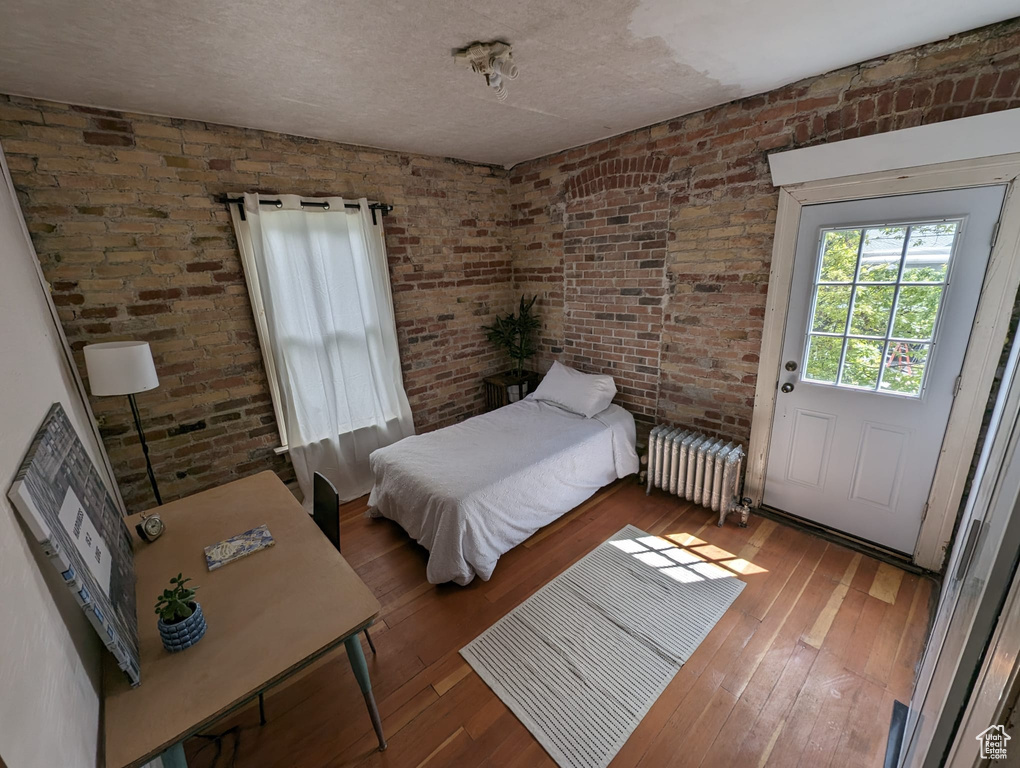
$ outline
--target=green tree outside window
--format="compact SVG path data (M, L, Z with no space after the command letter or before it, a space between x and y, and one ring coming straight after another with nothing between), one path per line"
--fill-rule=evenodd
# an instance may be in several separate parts
M804 376L809 381L916 396L920 394L959 221L920 224L831 230L824 232L815 289Z

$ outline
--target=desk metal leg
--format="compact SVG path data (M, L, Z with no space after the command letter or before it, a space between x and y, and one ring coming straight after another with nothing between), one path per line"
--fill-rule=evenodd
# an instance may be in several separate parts
M372 691L367 664L363 652L359 636L355 634L347 638L344 643L351 666L365 699L372 723L379 741L379 750L383 751L388 747L383 732L381 720Z
M187 762L183 742L179 742L160 755L163 768L187 768Z

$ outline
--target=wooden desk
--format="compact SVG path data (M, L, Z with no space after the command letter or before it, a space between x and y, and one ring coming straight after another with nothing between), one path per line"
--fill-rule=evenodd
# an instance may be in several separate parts
M376 599L272 471L253 476L159 507L168 530L154 543L144 543L135 535L141 685L133 689L110 655L104 653L105 747L107 768L139 765L162 753L167 766L184 765L183 740L344 642L383 749L385 745L358 633L373 622L381 607ZM208 624L207 634L193 647L173 655L162 648L154 611L155 599L179 571L192 578ZM275 545L209 573L205 564L204 547L265 523L275 539ZM132 531L140 516L126 519Z

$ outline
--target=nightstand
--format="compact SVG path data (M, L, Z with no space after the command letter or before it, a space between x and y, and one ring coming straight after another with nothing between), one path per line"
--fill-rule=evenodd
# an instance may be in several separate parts
M507 372L484 378L486 408L490 411L517 401L535 390L543 377L542 374L534 372L525 372L521 377L511 372ZM511 397L511 388L515 389Z

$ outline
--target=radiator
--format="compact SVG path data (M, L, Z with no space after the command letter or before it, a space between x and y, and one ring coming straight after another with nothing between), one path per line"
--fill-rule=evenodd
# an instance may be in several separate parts
M647 461L647 493L656 488L706 507L719 514L717 525L722 526L727 515L733 512L740 513L739 526L746 526L749 513L749 499L740 499L740 486L745 455L743 447L734 443L710 437L696 431L668 425L660 425L653 428L649 435Z

